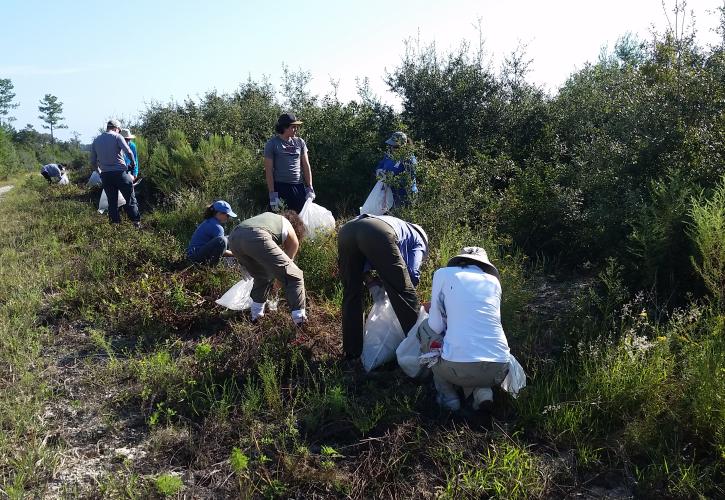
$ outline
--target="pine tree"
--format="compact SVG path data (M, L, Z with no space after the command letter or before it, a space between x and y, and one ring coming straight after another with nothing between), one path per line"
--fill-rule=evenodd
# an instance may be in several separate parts
M38 118L42 120L48 125L43 125L43 129L50 129L51 137L51 142L54 142L54 129L68 128L67 125L61 124L64 119L62 116L63 111L62 102L59 102L57 97L47 93L40 102L39 110L41 113Z
M6 125L15 120L14 117L9 116L10 110L16 108L20 105L12 102L16 95L13 91L14 87L10 79L0 79L0 124L1 126L4 122Z

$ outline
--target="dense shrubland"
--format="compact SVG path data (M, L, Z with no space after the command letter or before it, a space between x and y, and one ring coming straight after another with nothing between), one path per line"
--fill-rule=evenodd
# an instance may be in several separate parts
M52 191L37 180L27 181L14 206L0 205L7 217L39 217L39 227L26 238L14 226L3 228L3 282L19 285L1 292L2 363L32 367L45 331L81 330L87 340L81 347L105 359L92 369L91 387L117 386L117 395L107 404L119 415L134 408L144 416L149 458L113 467L98 483L108 496L169 491L184 487L263 496L329 496L556 497L591 487L623 487L645 498L722 496L725 443L725 122L725 47L698 47L693 36L663 34L645 43L626 36L600 59L572 75L554 96L527 82L525 53L514 53L498 73L466 45L449 54L412 46L386 80L404 103L401 114L378 101L362 82L358 102L341 103L333 94L319 98L306 92L309 74L286 72L279 99L269 82L246 82L229 95L210 92L196 101L151 105L137 123L148 231L116 230L92 220L88 193L79 185ZM243 216L262 209L265 197L261 150L281 109L290 109L305 121L300 135L307 141L319 203L333 210L340 221L352 216L374 182L373 171L388 133L402 128L415 140L419 194L396 215L423 224L433 241L419 289L422 298L429 292L432 273L464 244L483 244L500 268L504 291L504 323L512 348L529 372L530 384L518 400L497 396L496 415L501 427L488 435L444 420L434 409L430 386L411 382L390 369L372 380L345 371L337 364L340 300L334 235L304 244L299 259L311 297L311 345L288 347L292 327L283 314L271 315L255 328L241 316L222 313L212 302L238 278L233 269L202 270L185 264L182 251L207 202L223 197ZM22 452L23 424L48 394L28 400L6 393L0 420L20 429L0 441L0 486L17 492L42 482L54 466L36 440ZM39 248L52 249L23 285L17 266ZM26 329L28 350L10 334L35 314L42 315L43 326ZM197 479L188 471L205 471L221 465L233 480ZM545 279L559 293L538 297ZM164 467L187 474L179 485ZM18 300L28 300L29 310L17 316ZM80 184L88 174L87 166L74 174ZM22 131L10 134L18 152ZM30 375L21 381L23 388L38 383ZM34 204L44 197L42 218Z

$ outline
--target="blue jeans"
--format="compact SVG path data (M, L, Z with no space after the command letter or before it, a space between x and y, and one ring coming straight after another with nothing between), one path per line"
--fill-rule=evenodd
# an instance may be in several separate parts
M111 223L120 223L120 218L118 208L118 193L120 191L126 201L125 209L128 216L131 221L136 222L140 222L140 215L134 191L133 182L130 177L126 172L115 171L111 172L102 172L100 175L102 180L103 188L106 194L109 204L108 209L109 216Z
M219 261L227 247L227 238L223 236L219 236L209 241L203 246L190 251L188 257L192 262L200 264L209 264L216 265Z
M306 201L306 193L304 183L292 184L278 182L274 182L275 188L280 198L285 202L287 208L298 213L301 211Z

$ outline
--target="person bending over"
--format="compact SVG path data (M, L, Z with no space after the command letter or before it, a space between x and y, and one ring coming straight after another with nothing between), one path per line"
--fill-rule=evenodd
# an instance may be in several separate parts
M286 298L294 323L300 327L307 319L305 307L306 301L303 273L293 261L305 234L304 225L295 211L284 211L281 215L270 212L266 212L243 221L229 235L229 248L240 264L247 270L254 280L251 295L252 302L251 311L253 323L264 315L267 301L271 291L274 279L279 280L285 290Z
M361 356L363 344L363 285L369 270L375 270L404 332L408 332L417 321L420 305L414 289L419 281L422 262L428 251L428 236L420 226L391 216L375 216L364 214L342 226L338 235L338 251L340 272L343 284L342 328L343 338L343 349L346 359L353 359ZM376 282L367 280L371 293L375 298L380 292Z

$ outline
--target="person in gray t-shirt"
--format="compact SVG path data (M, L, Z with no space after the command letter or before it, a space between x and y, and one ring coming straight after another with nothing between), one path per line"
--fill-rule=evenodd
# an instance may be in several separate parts
M134 191L133 180L128 171L135 166L135 158L130 148L123 137L119 133L122 127L118 120L113 119L108 121L105 133L98 136L92 143L90 158L92 169L99 168L102 182L108 201L108 212L111 223L120 223L118 207L118 195L120 191L126 201L125 209L129 218L137 228L140 228L140 216ZM124 153L130 158L130 166L126 165Z
M270 205L273 211L278 211L280 207L280 199L285 201L286 207L299 213L307 199L315 199L315 194L312 184L312 177L307 148L304 140L296 136L299 125L303 124L292 113L284 113L279 118L275 128L277 134L266 143L264 150L264 161L266 181L269 193Z

